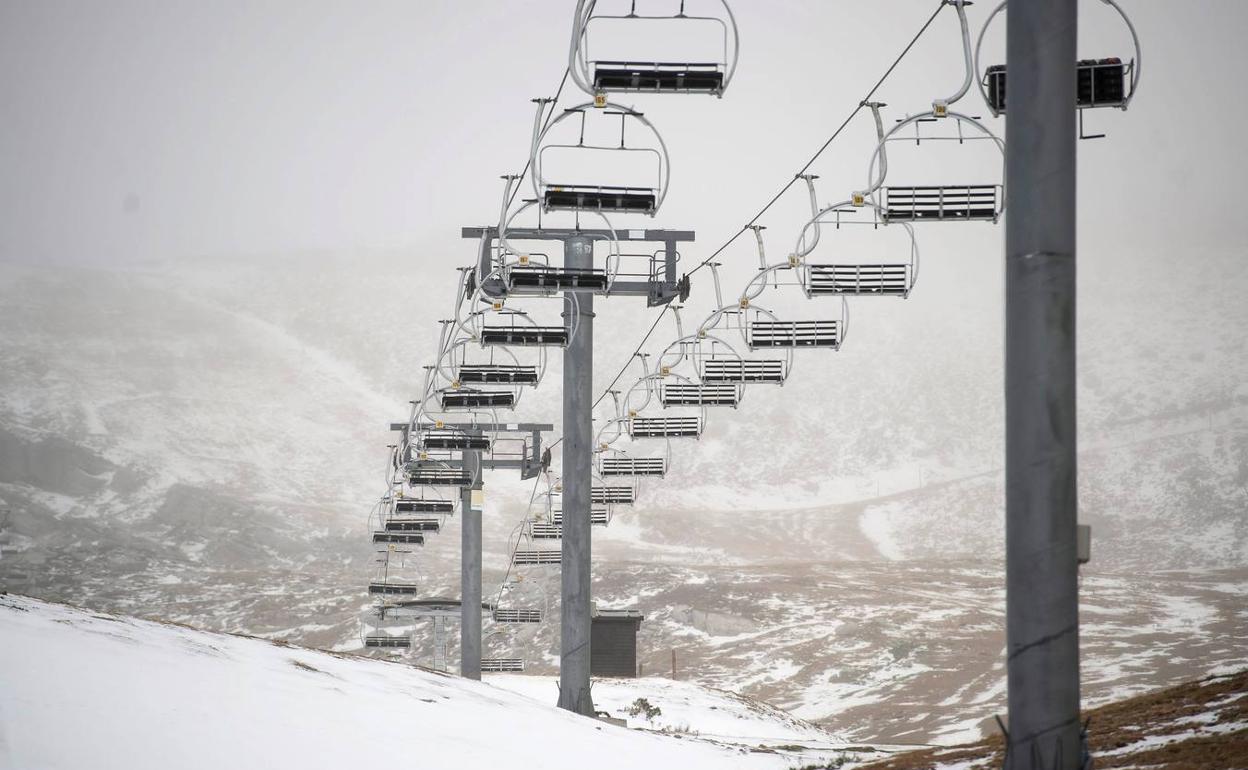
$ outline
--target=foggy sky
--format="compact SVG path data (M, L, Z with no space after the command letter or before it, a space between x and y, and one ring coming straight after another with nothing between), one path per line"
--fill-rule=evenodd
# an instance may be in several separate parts
M447 267L465 261L472 248L458 240L458 226L484 223L496 216L499 174L518 171L525 159L532 97L552 94L565 65L572 2L374 2L370 3L6 2L0 5L0 92L6 116L0 127L0 260L117 263L198 255L260 255L297 250L403 249L409 260ZM748 218L821 142L932 10L931 0L783 3L737 0L743 50L738 77L724 98L628 95L663 131L675 158L672 191L657 224L699 230L699 249L711 248ZM1238 141L1246 108L1237 95L1248 60L1240 40L1248 9L1230 0L1169 4L1123 0L1145 43L1141 92L1129 113L1091 111L1088 129L1109 131L1110 139L1081 143L1081 244L1143 250L1146 256L1198 259L1200 251L1242 248L1246 240L1232 206L1246 166ZM924 110L933 97L953 91L961 78L955 16L948 9L883 88L889 119ZM871 145L870 119L864 112L818 166L825 204L860 186ZM1083 2L1081 56L1129 55L1129 38L1108 6ZM766 221L786 242L805 205L795 193ZM973 34L988 11L988 3L969 8ZM974 90L963 103L974 115L987 113ZM1001 51L1004 25L995 29L986 48ZM961 236L944 230L932 239Z

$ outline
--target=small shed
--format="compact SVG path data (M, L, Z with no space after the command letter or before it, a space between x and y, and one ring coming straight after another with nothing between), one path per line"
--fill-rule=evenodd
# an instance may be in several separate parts
M640 625L644 618L640 611L631 609L609 610L596 610L591 622L591 676L636 678L638 669L637 636Z

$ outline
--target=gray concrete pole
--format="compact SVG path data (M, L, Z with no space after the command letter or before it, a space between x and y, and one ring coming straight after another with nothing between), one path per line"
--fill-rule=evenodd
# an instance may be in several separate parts
M559 707L583 715L594 716L594 708L590 694L591 562L591 516L590 512L592 437L593 293L578 290L574 303L570 292L565 292L565 322L575 332L565 350L563 358L562 546L561 573L561 645ZM575 236L564 242L564 265L570 268L591 268L593 264L592 240Z
M1076 526L1077 512L1075 290L1076 216L1076 0L1012 0L1008 10L1007 52L1008 94L1006 182L1008 210L1006 221L1006 513L1007 639L1009 759L1010 770L1074 770L1081 767Z
M460 624L461 676L465 678L481 680L482 628L482 513L472 505L472 489L482 489L480 451L465 451L463 455L464 469L477 480L472 488L461 488L461 620Z

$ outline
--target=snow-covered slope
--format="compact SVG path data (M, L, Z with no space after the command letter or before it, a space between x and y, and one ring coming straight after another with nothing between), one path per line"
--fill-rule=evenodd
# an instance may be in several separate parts
M578 717L506 689L405 666L80 610L12 595L0 597L0 766L25 769L123 768L127 770L374 767L539 768L557 769L664 767L699 768L782 768L794 766L787 756L697 738L698 725L707 715L717 731L726 723L713 712L719 704L740 711L742 703L705 690L686 701L687 731L671 737ZM769 738L801 733L809 740L819 732L758 708L747 727Z
M596 679L593 686L595 707L622 716L637 699L644 698L663 711L649 720L643 715L629 716L630 726L647 726L662 730L696 729L699 735L735 741L745 738L780 742L847 743L844 738L833 735L814 725L766 703L749 699L729 691L709 688L694 683L654 677L636 679ZM491 684L540 698L542 688L547 690L556 679L549 677L502 675L490 678ZM546 684L532 684L545 678Z

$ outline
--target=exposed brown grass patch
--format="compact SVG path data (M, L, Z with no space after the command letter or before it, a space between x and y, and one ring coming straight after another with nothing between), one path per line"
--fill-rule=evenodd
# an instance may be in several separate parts
M1248 697L1230 698L1248 693L1248 669L1234 674L1190 682L1105 705L1085 713L1085 718L1091 718L1090 741L1096 767L1100 770L1141 766L1156 766L1174 770L1210 770L1214 768L1248 768L1248 728L1211 735L1181 736L1202 724L1189 719L1201 715L1210 714L1205 724L1233 724L1248 721ZM867 766L863 770L925 770L955 762L978 761L982 767L1000 768L1003 761L1003 740L999 734L976 743L955 747L908 752ZM1150 737L1176 736L1172 743L1107 756L1103 753L1132 746Z

